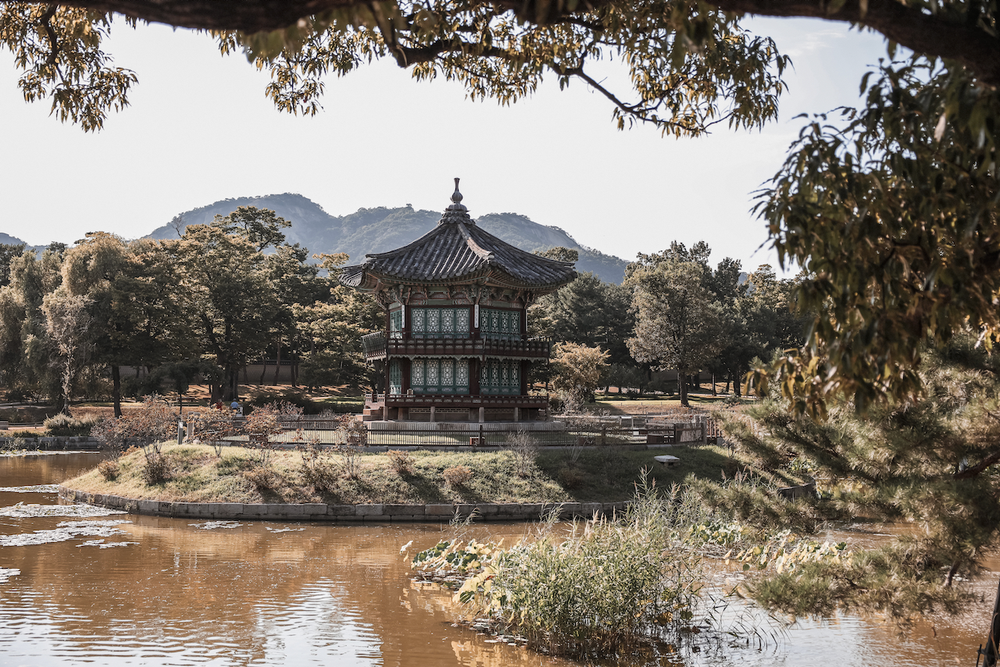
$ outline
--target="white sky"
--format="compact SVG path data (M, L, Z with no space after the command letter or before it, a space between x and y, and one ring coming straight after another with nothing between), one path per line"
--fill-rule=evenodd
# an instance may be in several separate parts
M224 198L294 192L312 199L333 215L342 215L364 207L411 205L441 211L449 202L453 177L460 175L465 202L473 215L510 211L565 230L581 243L626 259L665 248L673 240L710 243L714 263L727 255L742 260L745 270L775 260L772 251L756 249L767 239L764 225L750 214L752 192L775 173L803 122L793 117L856 102L862 72L885 54L881 38L817 20L754 20L754 30L771 35L795 63L779 121L754 134L717 128L710 137L679 140L663 138L651 126L616 131L608 101L577 83L564 92L551 80L534 96L511 107L467 100L460 85L446 82L418 83L388 60L326 82L325 111L310 119L279 113L262 92L269 79L239 56L221 57L209 36L158 26L118 29L106 46L118 65L135 70L139 78L128 109L107 118L103 132L87 134L48 115L49 103L25 104L16 86L18 73L8 52L0 52L0 211L0 230L33 244L76 241L89 231L104 230L135 239L183 212Z

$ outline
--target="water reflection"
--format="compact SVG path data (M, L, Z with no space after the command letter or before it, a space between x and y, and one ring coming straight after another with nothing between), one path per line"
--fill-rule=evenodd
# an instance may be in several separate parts
M0 665L64 665L88 662L104 665L267 665L548 666L575 665L505 644L453 624L456 614L449 592L412 581L398 548L412 540L411 552L433 545L448 528L436 525L337 526L312 524L240 522L205 523L188 520L127 515L106 517L122 535L95 536L78 533L54 543L0 547L0 574L14 572L5 583L0 575ZM984 620L973 615L965 622L924 624L901 642L892 627L845 617L822 623L800 622L761 648L726 648L721 655L692 654L687 664L717 664L721 660L754 665L810 665L819 660L839 665L946 665L972 663ZM96 455L66 455L0 461L0 507L21 503L56 504L55 494L13 489L55 483L97 463ZM0 516L0 535L23 535L58 530L66 517ZM474 526L472 536L517 539L523 526ZM672 664L667 656L653 664ZM123 541L127 546L102 548Z

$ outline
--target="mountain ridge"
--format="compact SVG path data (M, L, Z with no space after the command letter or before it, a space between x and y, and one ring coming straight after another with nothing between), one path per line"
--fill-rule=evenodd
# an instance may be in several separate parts
M291 222L292 226L284 231L288 242L299 243L313 254L342 252L349 254L351 263L361 263L366 254L384 252L407 244L433 229L442 216L441 212L413 208L412 206L362 208L342 216L331 215L310 199L296 192L260 196L228 198L178 214L168 223L160 226L141 238L162 239L178 238L189 224L210 224L216 215L227 215L241 206L252 206L272 210L279 216ZM622 283L627 261L581 244L560 227L542 225L516 212L486 213L475 222L488 232L521 249L530 252L541 251L560 246L579 251L579 259L575 266L578 272L592 272L605 282ZM0 232L0 243L19 244L24 242L11 235ZM40 251L47 247L25 245L30 249Z
M210 223L216 215L227 215L240 206L252 206L269 209L293 224L285 231L287 240L307 248L312 253L348 253L352 263L360 263L366 254L383 252L405 245L433 229L442 216L440 212L411 208L413 206L361 208L355 212L340 216L331 215L303 195L291 193L225 199L180 214L170 223L157 228L145 237L156 239L176 238L181 225ZM543 225L517 213L487 213L476 220L485 230L509 243L529 252L561 246L577 250L580 256L575 268L581 272L590 271L606 282L622 283L628 261L584 246L559 227Z

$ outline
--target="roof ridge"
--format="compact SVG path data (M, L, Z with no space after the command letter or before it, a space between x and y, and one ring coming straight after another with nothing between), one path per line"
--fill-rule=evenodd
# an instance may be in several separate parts
M494 253L481 247L472 236L464 223L459 223L457 226L459 230L466 242L466 244L474 253L485 261L490 263L494 261Z
M373 259L377 258L390 257L397 255L412 248L434 236L444 233L444 227L437 225L422 236L401 247L379 253L365 253L366 262L369 258Z
M517 253L531 256L534 260L552 264L561 267L575 268L575 263L557 260L530 252L516 246L490 233L477 224L475 228L477 234L488 236L490 240L499 244ZM467 234L469 230L465 230Z

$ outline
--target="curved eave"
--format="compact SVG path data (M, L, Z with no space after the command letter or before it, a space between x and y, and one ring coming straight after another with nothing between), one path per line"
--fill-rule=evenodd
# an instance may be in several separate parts
M378 285L378 280L370 272L365 269L363 265L354 265L341 268L337 281L342 285L363 291L372 291L376 289Z
M471 285L480 284L485 286L498 287L521 291L532 291L540 294L554 291L574 280L577 276L575 271L563 280L553 283L535 283L527 282L494 267L486 266L463 275L445 278L424 280L356 267L347 267L363 269L357 274L347 275L342 272L340 280L341 284L364 291L373 291L380 285L386 286L395 285L407 285L431 287L442 287L466 284Z

